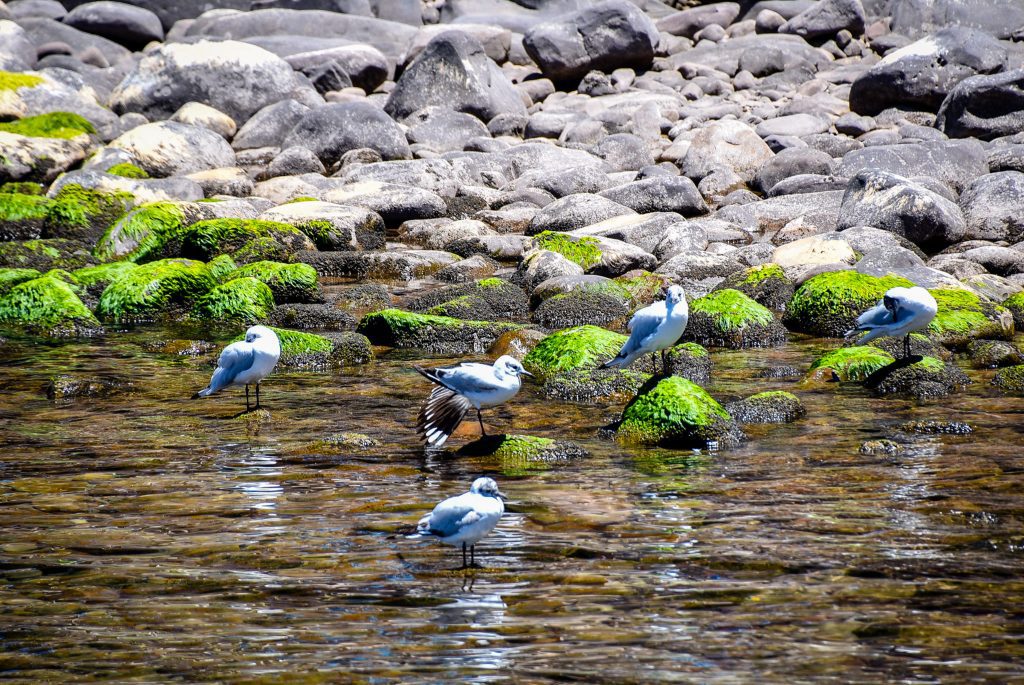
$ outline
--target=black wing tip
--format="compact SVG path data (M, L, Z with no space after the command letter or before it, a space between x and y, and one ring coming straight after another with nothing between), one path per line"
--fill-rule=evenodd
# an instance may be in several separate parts
M417 419L417 433L423 441L432 446L440 446L446 441L462 422L470 407L469 401L461 395L443 386L438 386L433 389L427 401L422 408Z

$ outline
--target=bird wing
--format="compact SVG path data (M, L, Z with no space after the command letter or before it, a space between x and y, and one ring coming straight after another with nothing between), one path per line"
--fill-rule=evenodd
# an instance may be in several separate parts
M427 444L437 447L441 446L457 428L471 408L470 402L463 396L447 387L439 385L434 387L427 401L420 411L417 422L417 433Z
M432 381L457 393L483 393L504 387L495 376L493 366L479 363L464 363L453 367L429 369L416 367L417 371Z
M437 505L430 516L429 523L429 528L432 533L441 537L445 537L456 534L464 526L479 520L480 516L475 510L471 502L466 499L463 494L443 501Z
M217 368L212 376L209 388L213 391L219 390L231 384L238 375L252 367L255 359L253 344L243 341L239 341L228 345L222 352L219 359Z
M894 323L895 319L892 312L880 301L876 306L868 310L860 315L857 320L857 327L853 330L867 330Z
M629 346L631 351L640 348L644 341L656 332L659 327L666 319L667 315L663 306L660 310L653 305L637 312L631 320L629 327L631 333L630 338L624 347Z

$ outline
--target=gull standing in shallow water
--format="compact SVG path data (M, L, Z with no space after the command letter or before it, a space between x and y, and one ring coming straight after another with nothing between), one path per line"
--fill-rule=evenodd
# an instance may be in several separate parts
M860 330L869 332L857 341L859 345L879 337L895 337L904 336L904 357L910 357L910 333L925 329L935 317L938 308L936 300L925 288L915 286L910 288L902 287L895 287L888 290L881 301L874 307L860 315L857 321L857 326L846 333L848 336Z
M673 346L684 333L688 320L688 308L682 286L674 285L668 288L665 301L654 303L637 311L631 319L628 325L630 336L615 358L604 363L600 368L627 368L634 360L647 353L652 353L653 373L657 371L655 352L661 351L663 373L667 375L667 365L665 357L665 350Z
M246 410L249 411L249 384L256 384L256 409L260 408L259 384L275 367L281 354L280 341L274 331L264 326L252 326L246 332L244 340L230 344L222 351L215 371L208 386L194 395L193 399L208 396L224 388L244 385L246 392Z
M516 359L508 355L502 355L491 365L476 363L463 363L453 367L432 369L413 367L423 376L437 384L420 413L417 424L417 432L429 445L437 447L443 444L457 428L471 407L476 409L482 435L486 435L480 411L482 407L494 407L507 401L517 394L521 386L520 376L524 375L531 376Z
M469 492L446 499L436 505L432 512L419 521L417 528L420 535L438 537L442 543L454 546L462 545L463 567L475 566L475 544L493 530L504 512L503 494L494 480L488 477L480 477L473 482ZM470 553L470 564L467 565L466 552L468 544Z

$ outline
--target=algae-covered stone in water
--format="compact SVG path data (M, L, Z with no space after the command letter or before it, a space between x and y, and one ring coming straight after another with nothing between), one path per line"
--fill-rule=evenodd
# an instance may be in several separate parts
M638 396L624 410L617 432L618 437L626 442L682 448L689 447L706 447L710 444L728 445L737 443L743 437L730 414L701 387L683 378L670 377L661 380L651 389Z
M364 315L356 331L365 335L375 344L404 348L418 348L445 353L462 354L472 352L481 353L487 349L504 333L522 328L518 324L482 321L466 321L448 317L419 314L396 309L388 309Z
M786 344L787 332L770 311L746 295L736 290L726 289L712 292L691 302L689 318L684 338L706 345L725 347L736 349L752 347L772 347Z
M265 320L273 310L275 305L272 293L268 286L255 278L241 277L216 286L197 301L192 311L193 316L200 319L227 320L248 323L254 323Z
M108 286L100 297L97 313L102 319L117 322L136 322L178 318L190 309L195 302L217 285L205 263L186 259L167 259L145 264L127 272Z
M902 277L888 276L879 278L848 270L820 274L808 280L797 289L787 308L786 323L792 330L828 337L843 337L847 331L853 328L859 315L879 302L889 288L900 286L909 287L914 284Z
M827 353L812 363L809 372L809 376L822 380L832 380L861 382L865 380L873 373L895 361L895 357L886 351L873 346L855 346L837 349Z

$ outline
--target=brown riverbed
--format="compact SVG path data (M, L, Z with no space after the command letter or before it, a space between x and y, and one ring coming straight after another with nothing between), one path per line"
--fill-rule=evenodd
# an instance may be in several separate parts
M773 351L715 352L710 392L723 401L766 389L788 389L801 396L809 415L792 425L750 428L744 446L715 453L627 449L596 436L619 407L546 401L534 384L488 418L493 429L575 440L592 453L588 459L547 466L424 453L414 434L415 413L428 387L407 365L419 355L393 350L366 367L325 372L279 370L263 386L268 416L233 418L245 405L238 390L201 402L186 399L208 381L213 355L194 358L152 352L148 342L196 333L148 328L112 334L103 339L48 345L13 339L0 349L0 633L0 674L10 682L768 682L1024 682L1024 399L1003 397L988 384L993 371L968 371L974 384L963 394L927 403L871 399L863 389L754 378L757 369L788 364L804 369L821 349L837 341L803 340ZM456 550L405 538L403 532L441 498L464 491L475 475L492 474L511 499L501 524L476 550L486 569L459 573ZM47 379L57 373L136 378L131 392L64 403L46 399ZM971 435L910 435L893 428L910 419L966 420L975 430ZM862 456L860 443L882 436L902 442L907 451L897 456ZM381 443L369 448L313 442L353 430ZM472 423L451 442L456 446L476 437Z

